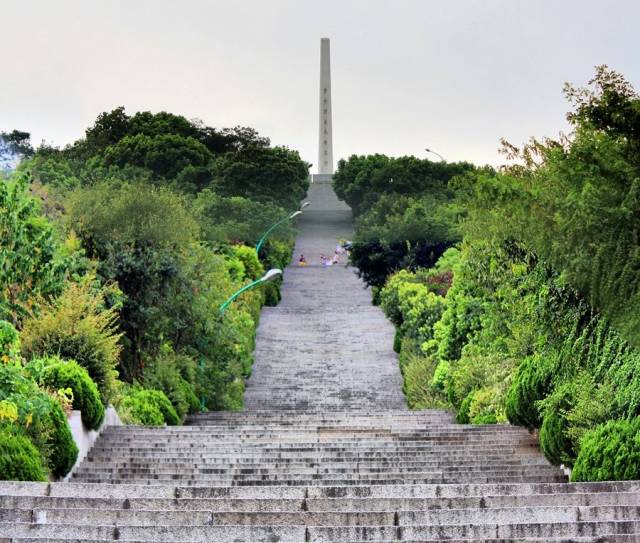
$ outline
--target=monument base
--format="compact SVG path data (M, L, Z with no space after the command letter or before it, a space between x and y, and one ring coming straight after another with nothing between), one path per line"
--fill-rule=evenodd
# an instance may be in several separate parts
M332 183L333 175L331 174L312 174L312 180L311 178L312 183L326 183L330 184Z

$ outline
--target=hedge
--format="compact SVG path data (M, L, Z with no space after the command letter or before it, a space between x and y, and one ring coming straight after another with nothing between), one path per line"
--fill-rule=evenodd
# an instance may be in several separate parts
M71 388L73 395L73 408L81 411L82 419L85 426L94 430L98 429L104 418L104 409L97 386L91 379L87 371L73 360L65 361L58 359L54 359L53 363L46 365L40 377L41 384L56 390L63 388Z
M27 437L22 434L16 427L11 427L5 426L0 428L0 480L6 480L29 481L45 481L46 477L40 453Z
M614 420L600 425L585 434L581 442L580 451L574 465L571 478L572 481L594 481L635 480L640 479L640 416L630 420Z

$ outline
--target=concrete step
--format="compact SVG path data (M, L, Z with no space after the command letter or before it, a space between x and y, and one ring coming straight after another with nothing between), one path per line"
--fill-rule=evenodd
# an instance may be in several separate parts
M115 498L91 496L66 497L5 495L0 496L0 508L14 510L55 509L77 509L86 507L103 510L117 510L122 509L156 511L177 511L294 512L306 511L315 512L343 512L428 511L462 509L480 509L518 508L539 506L543 507L616 506L640 506L640 494L633 492L597 492L592 493L515 495L447 498L256 498L161 498L149 497Z
M640 520L640 506L619 505L611 506L583 506L573 507L565 505L512 508L453 509L428 511L265 511L150 510L77 508L71 509L0 509L0 522L33 522L41 524L91 525L180 526L191 524L210 525L275 526L367 526L384 525L425 527L461 524L478 525L506 524L514 523L516 519L523 524L536 524Z
M492 524L470 525L461 524L433 526L397 526L393 525L379 526L279 526L199 525L177 526L104 526L40 524L13 522L0 524L0 532L6 537L85 539L103 540L116 539L120 541L233 541L264 542L268 541L295 542L303 541L320 542L344 541L349 542L374 541L378 542L395 541L424 541L460 539L514 539L530 537L541 539L581 537L601 537L616 534L624 535L640 533L640 520L623 521L582 521L566 523L562 522Z
M518 496L592 495L605 493L630 495L640 493L640 481L627 481L584 483L556 483L474 484L389 485L382 487L377 485L347 486L326 486L290 487L284 486L258 487L215 487L201 486L117 484L95 485L83 483L36 483L0 481L0 495L58 497L99 498L163 498L167 499L192 498L276 499L325 499L330 498L351 499L375 498L448 499L473 497Z

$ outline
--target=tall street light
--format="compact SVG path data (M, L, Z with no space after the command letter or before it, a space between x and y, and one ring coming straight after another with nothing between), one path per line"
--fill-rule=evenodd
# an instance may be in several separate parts
M302 214L302 210L308 206L310 202L306 202L301 205L300 210L294 212L289 215L283 219L277 222L267 229L258 242L255 249L258 255L261 248L265 242L268 236L275 228L289 220L291 220L301 214Z
M425 148L425 151L429 153L431 153L439 157L442 162L446 162L443 156L436 152L428 148Z
M263 275L264 276L238 290L221 305L219 307L219 313L221 317L230 304L242 293L260 284L273 280L283 272L279 269L271 269ZM202 394L200 399L201 411L204 411L206 407L206 398L204 394ZM201 371L204 371L204 362L201 358L199 365Z
M231 303L242 293L260 284L270 281L274 280L278 276L282 275L282 270L275 268L266 272L264 276L243 287L237 291L222 304L220 305L219 310L220 314L222 315Z

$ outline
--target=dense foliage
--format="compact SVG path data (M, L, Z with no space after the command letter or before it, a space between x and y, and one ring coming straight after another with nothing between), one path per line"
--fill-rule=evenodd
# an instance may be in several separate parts
M70 389L56 389L39 387L32 374L24 368L20 359L4 361L0 366L0 430L4 429L10 434L26 436L37 450L38 454L35 458L41 457L47 470L55 476L63 476L69 471L76 461L78 450L70 431L65 410L70 408Z
M0 318L18 324L31 311L39 296L54 295L60 291L63 285L65 269L61 254L58 250L52 226L40 214L37 200L28 195L28 179L26 175L16 175L9 181L0 183L0 274Z
M27 437L17 430L6 426L0 426L0 479L5 480L32 481L44 481L46 480L41 458L39 451L35 447Z
M452 177L474 171L473 165L465 163L451 164L418 159L414 157L389 158L383 155L355 156L340 161L334 179L335 192L351 206L356 217L356 232L351 253L351 260L358 268L363 279L370 285L381 287L392 272L401 269L414 269L433 266L446 249L454 245L461 238L456 222L462 210L454 203L454 193L448 185Z
M575 467L574 480L636 478L640 447L637 430L640 411L639 291L640 145L638 126L640 99L620 75L600 67L589 89L565 88L575 108L568 116L574 132L557 140L532 141L520 149L505 143L504 150L513 163L497 172L485 168L452 177L447 188L453 193L449 205L461 219L457 228L462 238L455 260L444 256L436 265L417 270L413 262L396 260L391 243L382 248L383 257L399 261L401 270L391 276L382 265L373 284L387 283L376 297L398 330L397 340L408 402L414 409L448 404L456 410L458 422L483 423L510 422L538 430L543 451L551 461ZM394 213L382 214L386 220L362 221L378 205L386 205L382 194L373 205L363 187L370 181L378 192L381 183L375 176L384 158L375 156L363 167L364 159L342 166L349 181L341 194L355 204L362 229L400 232L413 231L411 216L396 222ZM453 278L448 291L436 293L428 278L444 268L452 270ZM414 197L411 186L397 199ZM424 242L433 239L425 231Z
M83 367L73 360L64 360L57 357L49 359L33 359L26 368L33 375L40 385L54 390L65 389L70 389L72 398L72 408L81 411L82 421L87 428L97 430L102 422L105 412L97 386Z
M293 150L275 146L250 128L215 129L175 114L142 112L131 115L119 108L101 114L80 140L60 150L43 144L34 151L25 132L0 133L0 152L5 170L19 163L15 172L0 176L0 358L0 429L16 463L24 454L26 438L38 452L27 474L6 468L14 477L40 479L45 475L61 477L73 466L77 453L65 414L72 408L80 410L86 427L98 429L108 404L113 403L124 421L135 424L179 424L187 414L203 409L243 409L244 381L251 373L254 338L261 306L279 302L279 281L245 292L222 316L218 309L232 294L273 267L284 268L292 256L294 225L286 224L271 233L257 255L254 247L268 227L296 211L308 187L308 166ZM45 471L37 472L39 454Z
M169 399L162 391L150 389L141 389L137 388L127 393L123 398L120 404L122 418L125 423L133 424L159 426L164 424L173 425L179 424L180 420L176 411Z
M640 417L630 420L618 420L610 421L597 427L586 434L581 443L581 450L572 473L572 481L600 481L623 480L636 480L640 478Z

